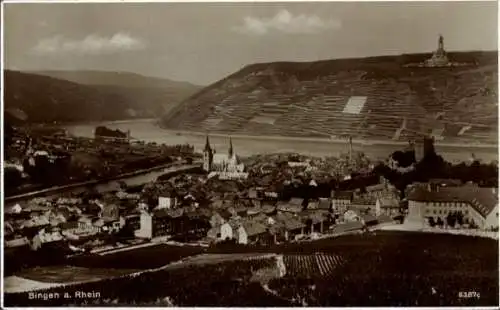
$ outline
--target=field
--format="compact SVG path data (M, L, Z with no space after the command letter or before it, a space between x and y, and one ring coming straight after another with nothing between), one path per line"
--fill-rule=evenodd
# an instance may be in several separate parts
M98 255L80 256L76 256L70 259L69 263L75 266L91 268L140 269L146 269L157 268L186 257L202 253L204 252L204 248L192 246L175 246L163 244L140 248L128 251L119 252L102 256Z
M100 298L81 300L77 299L59 300L29 300L26 293L6 294L5 301L7 306L51 306L90 303L96 305L167 305L166 298L176 306L417 306L487 306L498 305L498 243L494 240L454 235L397 232L379 232L370 234L346 236L309 243L271 248L269 252L281 252L287 270L282 278L271 278L266 291L264 284L251 280L258 270L274 271L276 267L276 258L258 255L251 259L251 254L256 250L249 247L241 251L244 259L230 261L222 257L239 257L235 254L228 256L219 253L221 260L217 263L217 256L211 256L210 263L202 263L205 259L194 259L193 263L179 264L175 267L137 275L66 287L48 289L43 292L60 292L91 291L100 292ZM462 292L475 292L480 296L473 298L460 298Z
M284 261L287 271L287 275L295 277L308 277L325 276L329 275L333 272L335 268L343 263L342 257L337 255L325 254L300 254L296 255L287 255L284 257Z
M432 134L444 142L467 142L497 143L497 88L498 74L496 53L451 53L450 58L473 64L465 67L445 68L406 68L404 64L424 60L429 55L413 55L320 61L311 63L272 63L251 65L206 88L188 99L184 103L163 118L163 126L168 129L270 136L317 137L329 137L342 138L348 136L362 140L391 140L404 141L419 137L423 134Z

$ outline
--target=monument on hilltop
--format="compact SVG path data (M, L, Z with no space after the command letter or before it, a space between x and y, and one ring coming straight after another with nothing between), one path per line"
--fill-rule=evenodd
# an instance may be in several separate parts
M448 58L447 53L444 48L444 37L441 35L439 35L437 49L435 50L430 58L419 63L409 63L404 65L404 67L415 67L428 68L451 67L457 67L474 65L474 63L463 63L453 62Z
M444 48L444 39L442 35L439 35L438 43L438 47L436 51L435 50L432 56L432 57L425 62L426 66L431 67L436 67L449 66L450 62L446 54L446 52Z

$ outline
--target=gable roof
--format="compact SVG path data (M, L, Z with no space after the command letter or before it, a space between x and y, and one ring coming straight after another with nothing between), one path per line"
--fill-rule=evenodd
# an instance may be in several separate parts
M319 203L319 201L310 201L307 206L307 209L318 209Z
M347 222L349 223L344 223L335 225L333 229L333 233L340 233L349 231L354 230L358 230L363 228L363 224L360 222Z
M334 199L341 200L352 200L354 195L353 192L349 191L333 191L332 196Z
M371 206L376 204L376 197L375 197L371 195L366 195L368 196L358 197L357 197L352 200L352 204L361 205Z
M394 197L382 197L378 199L381 207L390 208L399 208L399 201Z
M366 223L370 223L377 222L377 218L371 215L367 214L363 215L361 215L362 220Z
M377 191L381 191L385 190L385 184L374 184L376 185L372 185L366 186L366 191L369 192Z
M280 213L276 215L276 219L278 223L279 222L284 226L286 230L294 230L306 227L306 226L299 218L294 216L294 215L284 213Z
M461 202L470 204L482 217L486 218L494 209L498 202L498 196L494 194L494 189L488 188L483 188L475 186L462 186L460 187L440 187L438 190L430 191L426 188L420 187L415 187L411 189L408 195L408 200L423 202Z
M327 210L329 210L331 206L330 200L327 198L319 198L318 207L318 209Z
M302 206L304 199L302 198L291 198L288 203L291 205L293 205Z
M302 205L300 204L295 204L285 201L280 201L279 203L278 201L277 209L281 211L297 213L302 211Z
M247 221L243 221L241 226L245 229L247 236L254 236L262 234L266 232L267 231L267 227L263 224L253 220L245 220Z

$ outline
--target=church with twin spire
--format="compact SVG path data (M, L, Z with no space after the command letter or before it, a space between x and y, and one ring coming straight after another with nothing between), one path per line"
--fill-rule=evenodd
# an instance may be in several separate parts
M244 173L245 166L240 162L238 157L234 151L231 137L229 140L229 149L227 154L220 154L216 153L216 150L212 148L210 144L208 135L207 134L205 146L203 152L203 169L208 172L225 173L223 174L231 173L236 174L240 173Z

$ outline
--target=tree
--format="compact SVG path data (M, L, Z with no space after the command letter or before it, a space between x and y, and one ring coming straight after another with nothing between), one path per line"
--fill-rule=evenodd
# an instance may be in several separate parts
M456 211L456 220L458 225L461 226L464 224L464 217L462 211L458 211L457 213Z
M436 221L435 223L434 217L429 217L429 224L431 227L435 227L436 225Z
M444 221L440 218L442 217L438 217L437 220L436 224L438 225L436 226L442 227L444 225Z
M473 229L477 229L478 227L478 226L473 219L471 219L469 225L470 228Z
M448 226L453 227L455 226L456 222L456 214L455 212L451 212L447 215L446 220L446 222Z
M12 188L18 187L18 186L22 184L23 181L22 172L20 171L16 168L9 167L5 167L4 170L4 181L5 187Z

